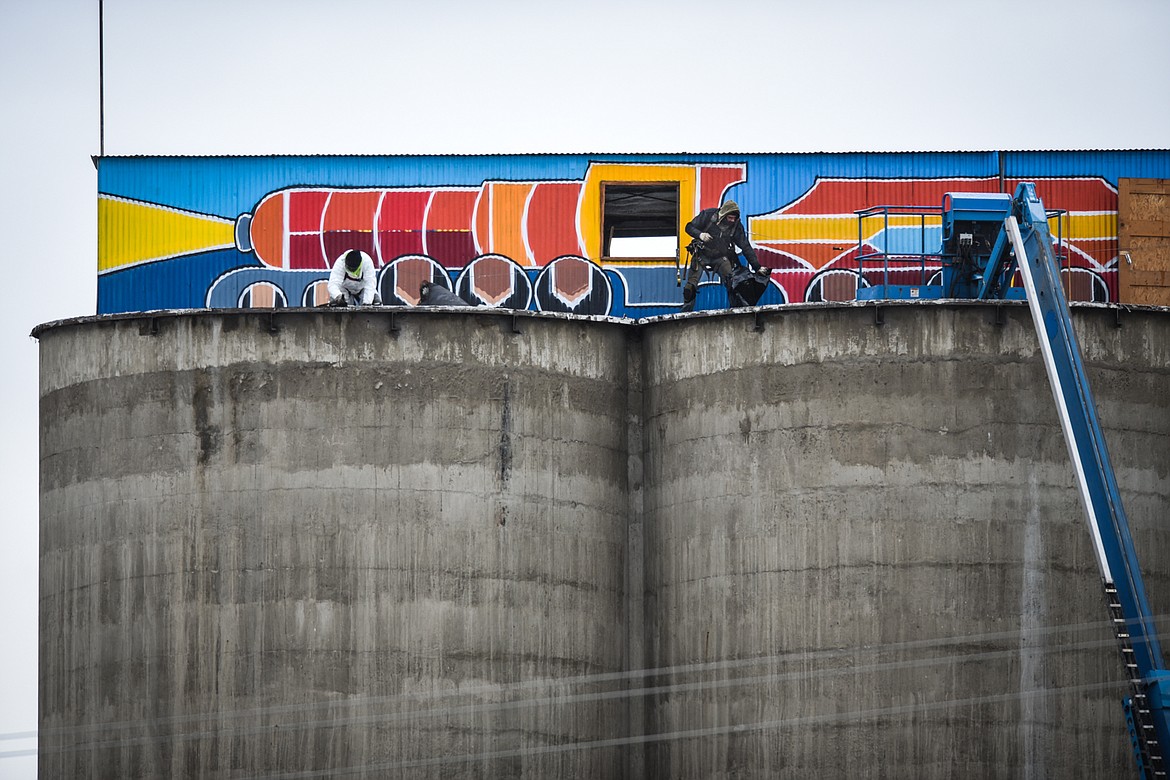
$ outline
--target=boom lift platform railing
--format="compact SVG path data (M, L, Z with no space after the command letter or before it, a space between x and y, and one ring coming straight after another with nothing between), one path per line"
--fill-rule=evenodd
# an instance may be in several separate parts
M858 264L858 300L970 298L985 299L990 298L1024 300L1024 291L1018 279L1014 262L1007 263L995 273L981 262L1004 248L994 243L1007 241L1002 229L1003 216L1011 209L1012 198L1005 194L973 193L946 193L941 206L880 205L853 212L858 218L858 247L854 258ZM1060 268L1067 269L1069 258L1062 238L1064 210L1046 210L1048 220L1056 220L1056 244L1054 250Z
M881 205L854 212L858 217L858 250L856 257L860 279L869 281L871 286L864 289L860 283L857 296L859 300L870 299L880 290L883 297L919 298L924 294L942 297L943 287L929 285L930 277L937 274L950 257L938 251L927 252L928 229L941 224L942 208ZM882 248L864 252L866 230L872 233L878 222L881 226ZM896 231L907 231L916 227L918 232L917 252L909 243L892 241ZM902 251L890 251L892 243L904 243L905 247Z
M1031 313L1089 527L1100 572L1109 615L1123 658L1131 692L1123 707L1140 776L1145 780L1167 777L1166 746L1170 746L1170 681L1126 516L1089 385L1061 281L1061 259L1054 249L1048 221L1061 213L1046 211L1031 182L1019 184L1013 198L1005 194L955 193L946 195L941 210L942 250L923 254L918 263L924 278L922 286L890 283L887 253L884 282L858 291L858 299L923 298L961 298L996 299L1025 297ZM858 254L861 262L881 260L882 252L863 255L860 228ZM932 278L924 279L930 258L936 258L939 267ZM860 219L893 212L876 210L857 212ZM1023 288L1013 285L1017 269Z

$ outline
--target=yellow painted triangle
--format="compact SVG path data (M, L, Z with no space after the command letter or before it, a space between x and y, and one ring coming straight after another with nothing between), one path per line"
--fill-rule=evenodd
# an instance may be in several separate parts
M99 194L98 211L98 274L137 264L234 246L234 220L216 216L183 211L154 204Z

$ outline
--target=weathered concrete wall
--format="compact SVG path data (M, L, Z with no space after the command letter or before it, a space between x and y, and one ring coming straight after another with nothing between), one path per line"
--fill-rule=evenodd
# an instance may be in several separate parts
M647 760L651 776L678 778L823 777L1122 777L1133 768L1119 702L1125 691L1119 653L1105 621L1099 576L1031 321L1024 306L1004 307L1005 324L997 325L995 307L926 305L883 308L884 325L875 325L873 308L835 308L770 314L759 321L748 315L652 325L645 329L645 497L649 654L664 671L652 704L649 732L676 736L653 742ZM1170 613L1170 481L1170 322L1165 313L1124 315L1123 328L1114 327L1113 312L1078 310L1076 321L1120 482L1156 612Z
M1122 670L1102 605L1095 562L1027 310L1020 306L888 306L878 327L871 308L817 306L628 323L474 311L206 313L56 323L42 329L41 776L296 776L511 777L1122 777L1132 767L1121 716ZM1164 310L1126 313L1080 308L1075 317L1155 611L1170 612L1170 397L1170 316Z
M623 770L620 748L540 752L564 743L617 738L627 731L625 702L615 699L559 704L558 696L595 692L588 680L622 672L626 647L621 628L627 505L626 329L614 324L556 319L507 317L427 314L390 318L384 313L228 314L94 321L41 332L42 351L41 762L42 777L199 777L297 773L324 777L352 768L364 776L521 777L617 777Z

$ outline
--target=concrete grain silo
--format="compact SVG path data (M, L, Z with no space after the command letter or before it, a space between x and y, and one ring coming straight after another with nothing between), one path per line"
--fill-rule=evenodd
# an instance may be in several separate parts
M678 737L650 744L649 763L654 777L1125 777L1133 768L1119 701L1125 690L1120 655L1106 619L1097 564L1027 308L960 304L788 309L762 318L747 316L656 323L645 328L646 543L647 644L653 665L671 670L652 699L652 731ZM1076 320L1156 613L1170 609L1170 531L1165 510L1170 504L1170 345L1166 310L1126 312L1101 307L1077 309Z
M621 699L557 705L569 679L616 674L624 668L623 606L626 529L627 329L609 322L457 315L213 313L104 318L57 323L42 330L41 774L45 777L410 776L477 777L621 776L619 748L541 753L543 747L620 738L628 729Z
M492 311L214 311L107 316L52 323L37 329L41 345L41 775L47 777L553 777L630 778L1127 776L1132 764L1119 702L1126 687L1080 505L1027 309L1019 305L815 305L633 321ZM1164 309L1077 308L1075 318L1156 613L1170 607L1170 479L1170 317Z

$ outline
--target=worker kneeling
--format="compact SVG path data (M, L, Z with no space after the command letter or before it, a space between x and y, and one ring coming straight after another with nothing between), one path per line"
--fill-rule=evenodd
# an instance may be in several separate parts
M730 307L755 305L764 289L770 270L760 265L740 220L740 209L734 201L729 200L717 208L704 209L685 226L686 233L695 239L688 248L692 253L687 279L683 291L683 312L693 311L700 277L705 270L717 273L727 290ZM751 287L754 300L749 300L737 291L742 284L737 280L736 271L742 269L737 257L741 252L750 265L754 274L763 278L764 284L758 284L758 280L750 280L746 287Z
M381 301L376 289L376 273L373 259L366 253L359 250L349 250L338 257L333 266L327 286L331 306L381 305Z

